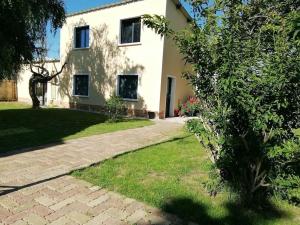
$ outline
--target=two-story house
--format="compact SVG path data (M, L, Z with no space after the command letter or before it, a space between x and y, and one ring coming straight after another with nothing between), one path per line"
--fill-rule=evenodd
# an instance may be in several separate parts
M181 29L187 26L190 19L189 15L177 0L124 0L119 2L75 13L69 14L60 33L60 60L46 63L50 71L59 69L64 62L68 60L68 64L61 75L53 81L39 87L42 102L67 107L97 111L102 111L106 100L114 93L123 98L128 108L128 113L139 116L145 115L149 112L153 112L161 118L172 116L180 101L193 94L192 89L181 76L187 67L173 41L165 37L158 35L152 30L143 25L141 16L145 14L156 14L165 16L170 21L174 29ZM18 86L19 101L29 101L28 86L28 80L30 76L30 70L24 70L20 75Z

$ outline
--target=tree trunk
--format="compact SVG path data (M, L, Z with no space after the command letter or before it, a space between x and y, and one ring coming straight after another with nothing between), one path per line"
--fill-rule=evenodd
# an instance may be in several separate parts
M40 108L40 102L37 96L36 91L36 86L38 82L36 80L36 76L34 75L32 75L29 81L29 93L32 100L32 108L36 109Z

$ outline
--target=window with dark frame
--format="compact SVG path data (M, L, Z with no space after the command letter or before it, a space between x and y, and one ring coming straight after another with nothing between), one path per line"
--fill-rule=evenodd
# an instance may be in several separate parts
M137 95L138 83L138 75L119 75L118 79L118 95L124 99L128 99L137 100L138 94Z
M122 20L121 23L121 38L120 40L121 44L134 43L140 42L141 30L141 19L139 16L138 18L134 18Z
M83 27L76 27L75 30L75 48L88 48L89 46L89 26L85 26Z
M77 96L88 96L89 94L89 75L74 75L74 95Z

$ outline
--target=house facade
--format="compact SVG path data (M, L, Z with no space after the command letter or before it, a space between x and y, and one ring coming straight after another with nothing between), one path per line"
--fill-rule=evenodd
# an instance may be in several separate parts
M145 14L153 14L164 15L171 23L174 29L182 29L188 25L189 15L177 0L126 0L120 2L67 15L66 22L60 31L60 60L47 62L47 66L50 72L59 70L64 62L68 62L62 74L56 79L44 85L40 85L39 90L41 101L46 104L95 111L102 111L105 102L112 94L116 94L123 98L128 108L129 115L143 116L152 111L157 117L162 118L172 116L180 101L193 94L192 87L181 77L182 73L188 69L173 41L165 37L159 36L152 30L143 25L141 16ZM20 73L20 79L18 83L18 93L19 101L30 101L28 90L28 81L31 74L27 67Z

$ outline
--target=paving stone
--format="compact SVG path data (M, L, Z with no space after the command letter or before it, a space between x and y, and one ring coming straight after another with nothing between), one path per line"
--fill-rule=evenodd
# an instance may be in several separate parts
M115 218L109 217L111 218L109 218L104 221L103 220L103 224L110 225L127 225L127 223L123 221L119 220Z
M93 191L97 191L101 189L99 186L93 186L88 188Z
M68 214L67 213L67 217L73 221L77 222L79 224L83 224L87 222L91 219L91 216L89 216L85 214L74 211L72 212Z
M20 221L17 221L11 225L28 225L28 223L23 220L18 220ZM0 224L1 225L1 222Z
M0 204L1 206L9 210L11 210L19 206L19 204L17 204L12 198L6 197L8 198L1 199Z
M50 206L50 210L51 209L55 211L59 210L60 209L69 204L73 203L75 201L74 197L72 197L67 199L66 199L54 205Z
M66 186L59 190L59 192L64 193L64 192L68 192L68 191L72 190L78 186L74 184L70 184Z
M97 225L101 224L106 220L112 217L109 216L109 215L104 212L100 214L92 219L87 223L85 224L88 225Z
M0 222L4 219L12 215L12 213L8 210L0 206Z
M56 220L61 217L66 215L72 212L87 213L88 209L86 205L83 204L78 202L73 202L75 203L72 203L47 216L46 217L47 220L52 221Z
M139 202L135 201L133 202L128 205L127 206L124 210L127 214L131 215L132 214L136 211L143 208L143 205L138 203Z
M10 216L6 218L2 221L0 221L0 222L4 222L4 224L12 224L17 221L21 220L27 216L28 216L28 212L26 211L22 211L24 212L17 213Z
M38 203L34 202L36 201L30 200L27 202L23 202L25 203L21 204L13 209L14 212L16 213L29 210L37 206Z
M94 217L109 209L111 207L107 204L101 204L93 208L88 209L87 213L89 214L87 215L90 215Z
M28 224L33 225L42 225L47 224L47 221L43 218L35 214L30 214L29 216L24 218L23 220L27 222Z
M74 221L71 220L65 216L64 216L62 217L61 217L58 219L48 224L53 225L61 225L72 224L72 221L74 225Z
M106 213L112 217L115 218L119 219L119 220L123 221L129 216L126 212L126 211L115 208L108 208L110 209L106 210Z
M34 200L41 204L47 207L52 205L55 204L55 200L45 196L44 196L37 198Z
M89 192L87 196L90 200L91 201L107 193L107 191L103 189L99 189L101 190L93 191L89 190Z
M108 194L105 194L96 199L86 204L89 205L87 206L94 207L108 200L110 197Z
M140 210L135 211L133 214L126 218L126 222L127 221L131 224L133 224L146 217L147 216L147 212L143 211L145 210L138 209Z

